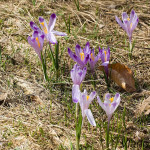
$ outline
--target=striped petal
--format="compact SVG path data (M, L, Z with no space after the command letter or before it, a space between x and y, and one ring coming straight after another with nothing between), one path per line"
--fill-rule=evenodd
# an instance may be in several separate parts
M85 115L86 115L89 122L92 126L96 126L96 124L94 118L90 109L85 109L87 110L84 110Z
M56 20L56 14L54 13L50 16L49 24L48 28L49 26L49 31L51 32L54 28Z

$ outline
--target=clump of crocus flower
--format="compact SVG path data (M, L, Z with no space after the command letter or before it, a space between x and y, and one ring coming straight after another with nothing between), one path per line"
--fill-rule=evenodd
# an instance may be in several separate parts
M79 86L78 85L74 85L73 89L72 90L72 94L73 102L77 103L79 102L82 112L82 124L83 126L83 122L86 116L87 116L87 118L91 125L96 126L96 124L94 118L90 109L88 109L89 106L92 101L95 97L96 96L96 92L94 91L90 93L92 94L88 95L86 90L83 91L85 92L80 92Z
M57 42L57 41L54 35L64 36L68 35L66 33L55 31L53 29L55 25L56 19L56 14L53 13L50 17L49 24L48 26L46 22L44 19L45 18L39 17L39 20L42 30L32 21L30 22L30 26L31 28L34 32L31 38L29 35L28 39L28 43L33 47L40 58L41 60L41 52L43 48L44 37L45 38L46 38L49 43L52 44L56 44Z
M51 43L49 44L56 44L57 42L57 41L54 35L65 36L68 34L61 32L53 30L56 22L56 14L53 13L50 17L49 24L48 26L44 18L43 17L39 17L39 21L41 28L41 29L33 22L31 20L30 24L31 28L35 31L42 32L44 34L47 41Z
M133 31L136 27L139 21L138 17L137 16L137 15L134 10L132 10L130 15L130 19L125 11L124 13L123 11L122 16L123 23L117 16L115 16L116 20L121 27L126 31L129 38L130 43L132 39L132 33Z
M80 46L80 45L77 44L75 48L75 52L76 54L73 53L69 47L68 49L68 53L71 58L75 61L76 61L78 65L82 68L85 67L89 59L90 51L89 41L88 43L87 41L85 48L82 50Z
M108 67L110 56L110 51L109 46L107 49L103 49L105 48L101 49L99 47L100 56L102 63L101 65L104 66L105 72L105 73L108 79Z
M58 80L59 70L58 56L59 54L59 44L56 43L58 42L57 41L54 35L64 36L68 35L66 33L60 32L53 30L55 25L56 19L56 14L53 13L50 17L49 24L48 26L46 22L43 17L39 17L39 21L41 28L41 29L32 21L30 22L30 26L31 28L34 32L31 38L29 35L28 39L28 43L34 48L40 59L41 60L44 73L45 78L48 82L47 70L46 72L47 68L45 59L46 57L43 58L42 52L44 40L45 37L47 39L50 48L49 55L52 59L54 67L55 65L56 73L56 77ZM55 48L55 58L52 49L51 44L56 44L58 45Z
M86 47L82 49L84 50L81 49L80 45L77 44L75 48L75 52L76 54L73 53L69 47L68 49L68 53L71 58L78 63L79 67L80 65L82 69L88 62L89 62L92 73L93 73L95 66L95 65L100 58L100 51L96 57L95 55L94 48L92 51L90 48L90 44L88 41L85 46Z

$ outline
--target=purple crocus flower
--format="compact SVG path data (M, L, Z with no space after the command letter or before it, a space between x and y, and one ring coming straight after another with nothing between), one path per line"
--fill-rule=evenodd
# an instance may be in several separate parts
M87 42L85 48L82 50L80 46L80 45L77 44L75 48L75 50L76 54L73 53L69 47L68 49L68 53L73 60L77 62L77 63L81 68L85 67L85 66L87 63L89 59L90 52L91 50L90 49L89 42Z
M108 129L109 127L110 120L112 116L112 115L117 108L120 103L121 98L120 100L120 94L118 93L116 93L115 97L111 97L111 96L108 92L105 96L104 104L100 99L98 95L97 98L99 104L106 113L108 118Z
M77 103L79 102L82 112L82 124L83 126L83 122L86 116L87 116L88 120L89 121L91 125L96 126L96 124L94 118L90 109L88 109L89 106L92 101L95 97L96 96L96 92L94 91L90 93L92 94L88 95L87 96L87 92L85 89L83 93L80 92L80 90L79 85L73 85L72 94L72 96L73 102Z
M105 72L108 79L108 67L110 56L110 51L109 47L106 49L103 48L102 51L99 47L100 56L102 63L101 65L104 66Z
M87 69L85 66L82 70L81 67L76 64L75 64L73 68L70 73L71 75L71 77L74 85L75 84L80 85L84 79L87 71Z
M82 124L83 126L83 122L85 118L86 115L87 117L87 118L91 125L96 126L96 124L94 118L90 109L88 109L89 106L92 101L95 97L96 96L96 92L94 91L90 93L92 94L88 95L86 90L85 89L83 93L81 93L81 96L80 101L79 101L82 112L82 116L83 120L82 119Z
M132 38L132 33L133 31L136 27L139 21L138 17L137 16L137 15L134 10L132 10L130 15L130 19L125 11L124 13L123 11L122 16L123 23L117 16L115 16L116 20L121 27L126 31L129 38L130 43Z
M90 54L89 62L90 66L92 72L94 72L95 65L100 58L100 54L101 56L100 51L97 56L95 56L94 49L93 49Z
M40 33L42 32L39 33L38 31L34 31L32 37L29 36L28 38L28 42L35 50L35 51L38 55L41 61L41 52L43 47L44 39L44 35Z
M52 44L56 44L57 42L56 38L55 38L54 34L57 35L62 36L66 36L67 34L62 32L54 31L53 29L55 25L56 19L56 14L53 13L50 17L49 24L48 26L44 18L40 17L39 18L40 25L42 29L42 31L44 34L47 40L48 41ZM36 31L40 32L40 29L39 28L34 22L30 22L30 25L33 30Z

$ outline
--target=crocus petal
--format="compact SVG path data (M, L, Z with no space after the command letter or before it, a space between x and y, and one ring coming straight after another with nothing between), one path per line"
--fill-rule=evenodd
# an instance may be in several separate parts
M91 94L89 96L88 102L91 103L91 101L95 98L96 94L96 91L95 91L91 92Z
M77 44L75 48L76 55L80 58L81 57L80 54L82 51L81 47L79 47L81 46Z
M99 104L102 108L105 112L106 110L106 109L104 105L98 95L97 98Z
M125 30L127 33L130 39L131 35L130 24L128 20L127 20L122 21L124 22Z
M91 72L94 73L95 63L96 65L95 61L93 61L90 57L89 61Z
M85 88L82 94L87 96L87 92Z
M116 15L115 18L118 24L125 30L124 24L122 22Z
M130 14L130 23L131 23L135 15L135 11L133 9Z
M78 69L79 71L78 66L76 63L73 68L70 72L72 81L73 81L73 85L74 84L80 85L80 79L78 75Z
M133 23L131 30L132 33L133 31L136 27L139 21L138 17Z
M38 37L38 33L40 33L38 31L34 31L32 35L33 39L34 38Z
M36 49L37 47L37 45L35 43L35 39L33 40L29 35L27 39L28 41L28 42L32 47Z
M33 22L31 20L30 25L31 29L35 31L41 31L39 27Z
M117 92L114 98L114 100L111 104L111 113L110 111L111 114L114 113L114 112L117 108L120 103L121 98L120 100L120 94L118 93Z
M72 99L74 103L76 103L80 102L80 90L79 85L73 85L72 90Z
M57 41L53 33L51 32L49 32L47 36L47 40L52 44L56 44L57 42Z
M101 56L100 51L95 58L96 63L100 58Z
M83 81L87 72L87 68L85 66L83 69L82 75L80 81L81 83Z
M118 93L116 93L114 98L114 102L115 100L118 104L120 98L120 94Z
M40 37L43 41L44 43L44 36L45 38L44 34L42 35L40 35Z
M107 51L107 59L109 62L110 56L110 48L108 46Z
M48 33L48 27L46 22L44 18L43 17L39 17L39 22L42 29L45 35L49 34Z
M110 97L111 99L111 94L110 93L106 93L105 95L105 99L104 97L105 101L109 101Z
M84 110L85 115L86 114L88 120L92 126L96 126L96 124L94 118L90 109L85 109L87 110Z
M84 64L86 65L89 60L89 55L87 55L84 60Z
M108 114L113 114L114 112L117 108L119 104L115 102L113 102L110 107L110 113Z
M127 20L128 16L126 12L123 12L122 15L122 20Z
M85 46L84 53L86 54L90 54L91 50L90 49L90 43L88 41Z
M74 56L75 54L70 50L72 49L68 48L68 53L70 57L74 60Z
M87 97L87 93L86 89L83 90L85 91L81 93L80 105L81 107L82 112L82 116L85 117L85 115L84 110L87 109L88 109L88 105L87 104L88 102Z
M103 63L102 62L101 66L108 66L109 62L110 61L107 61Z
M48 25L49 29L50 33L53 29L55 25L56 19L56 14L54 13L50 16L49 27Z
M57 35L60 36L67 36L67 34L63 32L55 31L53 29L52 33Z
M85 94L81 93L80 102L79 101L82 112L82 117L85 118L85 115L84 110L87 109L88 109L86 102L87 102L87 94ZM85 92L86 92L86 91L85 90Z

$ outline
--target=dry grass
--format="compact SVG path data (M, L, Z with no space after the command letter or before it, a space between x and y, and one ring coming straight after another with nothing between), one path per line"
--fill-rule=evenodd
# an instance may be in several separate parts
M0 75L0 97L5 97L0 99L0 149L4 150L9 149L37 150L56 149L70 149L71 142L75 146L75 120L73 119L74 113L74 105L71 101L71 84L69 71L74 63L69 57L67 53L67 47L71 47L72 51L77 43L84 47L86 42L90 41L90 46L94 48L98 51L98 46L105 47L109 46L111 50L111 62L119 62L125 64L131 68L134 74L136 83L137 91L131 94L127 93L114 84L110 87L114 90L121 93L121 103L118 112L122 114L124 106L126 106L126 130L121 131L118 149L123 149L122 139L126 135L131 144L128 145L128 149L134 149L141 150L143 140L145 149L150 150L150 117L142 114L136 116L135 112L137 105L150 95L150 53L150 2L147 0L140 1L136 0L129 1L123 0L106 1L86 0L80 2L80 11L77 11L74 1L65 0L63 1L36 0L36 5L34 6L31 0L0 0L0 47L2 54L2 59ZM38 24L38 16L43 16L48 20L51 13L57 13L57 20L55 29L60 31L67 32L63 17L71 19L71 33L68 39L57 37L61 42L61 49L63 52L61 58L61 67L65 72L62 71L61 78L62 83L54 83L46 84L44 80L40 63L34 51L27 42L27 37L32 34L29 24L31 20ZM128 54L128 43L127 38L124 32L115 21L115 15L121 17L123 10L129 13L133 7L139 17L139 25L133 33L133 38L136 42L133 52L133 58L129 61ZM88 127L87 121L82 130L81 144L83 149L91 148L96 149L101 149L100 136L100 132L99 128ZM101 72L97 70L97 92L100 96L107 92L107 88L104 79L100 78ZM102 110L97 113L97 109L92 109L94 117L103 121L107 118ZM84 85L87 89L93 90L88 77ZM105 146L105 134L103 128L101 134L103 142ZM117 130L112 132L114 138L118 134ZM112 124L117 123L115 114L114 121ZM54 76L53 69L50 77ZM48 66L51 66L50 61ZM52 106L50 102L52 100Z

